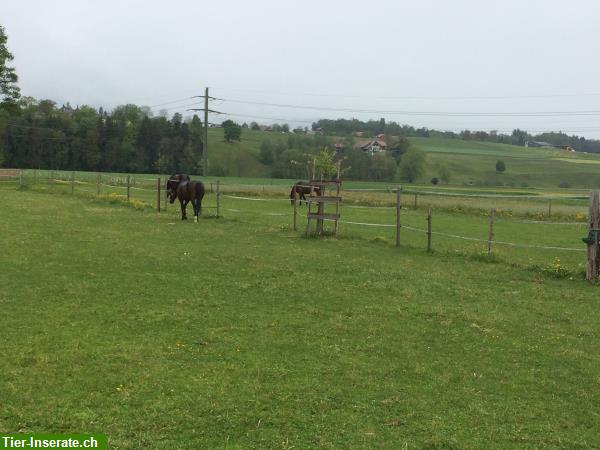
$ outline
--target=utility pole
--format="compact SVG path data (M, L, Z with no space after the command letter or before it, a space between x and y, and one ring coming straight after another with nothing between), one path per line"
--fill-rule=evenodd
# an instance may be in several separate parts
M209 113L222 114L221 112L209 109L208 104L209 100L217 100L216 98L210 97L209 92L209 88L205 87L205 95L193 96L193 98L204 98L204 108L189 109L189 111L204 111L204 132L203 153L202 157L203 163L203 176L207 177L208 173L209 164L208 157L208 129L209 125L208 116Z
M205 127L204 132L203 158L203 167L204 177L208 176L208 126L209 126L208 119L208 110L209 92L209 88L207 87L205 88L204 103L204 123Z

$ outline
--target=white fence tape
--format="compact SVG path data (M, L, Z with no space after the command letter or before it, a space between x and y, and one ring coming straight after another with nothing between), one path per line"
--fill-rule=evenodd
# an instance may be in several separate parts
M537 245L516 243L492 240L492 244L503 245L520 248L527 248L549 250L571 251L578 252L586 252L588 249L580 248L575 248L552 246L543 246ZM437 235L451 238L477 242L482 242L486 243L490 240L485 239L463 236L440 232L432 231L432 235ZM388 224L368 223L345 221L340 220L337 222L356 225L379 227L396 227L396 224ZM427 230L417 228L406 225L401 225L401 228L424 233L427 233ZM329 221L333 221L333 219L323 219Z

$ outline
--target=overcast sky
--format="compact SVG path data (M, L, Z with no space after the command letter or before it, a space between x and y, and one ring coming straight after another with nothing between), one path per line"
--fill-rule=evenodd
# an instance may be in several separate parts
M318 118L336 118L385 119L413 125L441 129L560 130L600 139L600 115L482 116L481 113L503 113L600 111L600 2L596 0L525 1L521 0L309 1L163 1L3 0L0 24L5 27L23 95L108 108L130 102L184 113L195 102L190 97L203 94L204 86L210 86L210 94L226 100L213 101L212 108L237 115L229 117L239 122L255 120L260 123L287 122L294 125L306 125ZM232 100L347 110L343 111L241 104ZM436 115L441 113L474 113L468 116ZM424 111L435 115L404 114ZM211 119L219 123L223 116Z

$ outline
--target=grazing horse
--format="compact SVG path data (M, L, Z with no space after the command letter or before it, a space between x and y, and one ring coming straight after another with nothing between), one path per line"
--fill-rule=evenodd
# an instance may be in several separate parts
M202 200L205 193L205 189L202 182L191 181L188 175L182 174L178 174L171 176L167 182L166 189L170 203L174 203L176 197L178 198L180 203L182 215L182 220L187 220L186 209L188 202L192 202L194 212L195 222L197 222L202 208Z
M311 195L311 187L307 181L297 181L292 187L290 194L291 204L294 205L294 200L297 194L300 201L299 203L301 206L303 200L307 202L305 195ZM313 191L320 196L321 190L320 186L313 186Z

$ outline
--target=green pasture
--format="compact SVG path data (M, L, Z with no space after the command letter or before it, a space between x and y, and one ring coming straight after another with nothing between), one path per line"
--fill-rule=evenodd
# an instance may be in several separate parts
M214 219L215 194L207 194L205 215L198 224L180 221L174 206L159 214L144 200L128 207L115 193L95 200L92 193L68 194L57 185L17 186L0 184L2 252L0 256L0 304L4 312L0 332L0 429L11 432L102 432L114 449L283 448L391 448L426 449L593 448L600 446L599 419L595 412L600 395L597 307L598 289L581 280L577 272L585 257L544 250L497 249L498 257L486 258L486 243L456 242L434 235L434 253L424 252L424 234L403 230L401 248L393 246L393 229L341 224L338 238L306 239L292 230L290 202L222 198L222 218ZM575 247L584 226L498 222L498 238ZM445 212L434 215L434 229L486 238L486 218ZM394 209L343 208L343 220L394 224ZM425 224L423 210L402 210L404 223L421 229Z

